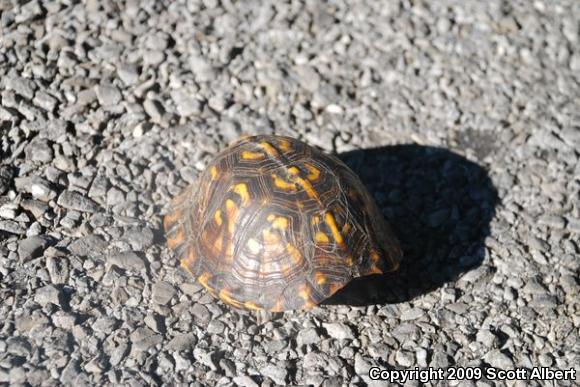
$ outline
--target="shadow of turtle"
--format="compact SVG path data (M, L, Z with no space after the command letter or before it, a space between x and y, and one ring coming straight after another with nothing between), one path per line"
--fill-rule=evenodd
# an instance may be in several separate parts
M441 148L412 145L398 145L365 150L358 150L340 154L340 158L357 174L374 197L401 244L404 254L400 269L394 273L357 278L324 302L325 304L361 306L409 301L438 288L480 265L485 257L484 239L489 235L489 224L494 215L498 199L497 193L484 168L451 151Z

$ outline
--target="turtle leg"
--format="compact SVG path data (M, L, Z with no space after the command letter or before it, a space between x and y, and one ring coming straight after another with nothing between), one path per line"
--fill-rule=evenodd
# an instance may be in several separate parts
M260 326L272 320L272 313L268 311L262 309L255 312L256 322L257 325Z

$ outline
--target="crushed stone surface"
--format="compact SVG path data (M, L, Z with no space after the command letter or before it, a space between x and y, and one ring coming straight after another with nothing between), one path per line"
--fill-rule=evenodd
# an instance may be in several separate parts
M41 386L82 385L341 386L388 385L370 378L368 369L474 367L576 369L580 378L580 3L574 0L513 2L507 1L264 1L88 1L0 0L0 384ZM213 299L184 272L166 246L161 222L171 198L193 181L216 153L244 134L287 134L339 155L363 179L401 243L406 257L399 272L385 277L359 280L315 310L287 312L258 327L251 313L236 311ZM480 379L460 381L461 386L500 386L505 382ZM542 381L515 381L515 386L541 386ZM449 385L449 381L430 381L427 385Z

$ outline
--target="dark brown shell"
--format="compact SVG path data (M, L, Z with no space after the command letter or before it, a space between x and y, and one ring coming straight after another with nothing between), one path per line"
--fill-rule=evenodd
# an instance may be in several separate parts
M399 244L370 195L356 175L341 161L302 142L288 137L260 135L242 139L220 153L201 175L196 182L173 200L171 213L164 218L168 246L175 251L181 263L212 295L237 308L277 311L311 308L333 294L355 277L397 270L402 255Z

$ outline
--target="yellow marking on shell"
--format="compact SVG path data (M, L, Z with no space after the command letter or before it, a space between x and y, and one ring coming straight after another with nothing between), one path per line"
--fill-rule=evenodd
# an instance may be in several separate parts
M290 141L285 139L282 139L278 141L278 147L284 152L288 152L292 150L292 147Z
M276 234L267 229L263 229L263 236L264 244L270 245L274 245L278 243L280 240L279 236Z
M312 300L311 296L312 292L311 288L308 285L305 284L301 285L298 291L298 296L304 300L304 304L302 308L309 309L315 306L315 305L312 301Z
M269 214L267 218L268 221L271 222L276 218L276 215L272 214Z
M299 168L295 166L292 166L288 168L288 172L293 175L298 175L300 173L300 169Z
M223 237L222 235L218 235L213 245L213 247L217 252L221 252L223 245Z
M177 221L182 218L182 211L180 210L174 210L174 211L164 217L164 229L167 231L171 226L171 225Z
M231 292L227 289L222 289L219 293L219 298L227 304L228 304L237 308L241 308L243 304L239 301L232 298Z
M270 309L270 311L275 312L282 312L284 309L284 302L283 298L278 298L274 306Z
M383 274L383 271L375 265L372 265L369 270L368 273L369 274Z
M191 245L188 249L187 257L184 261L192 263L197 259L194 248Z
M274 185L278 188L285 190L289 190L294 191L296 190L296 186L294 182L289 182L283 179L279 176L275 174L271 174L274 181Z
M375 263L380 261L380 256L376 250L371 250L370 255L371 258L374 263L375 261Z
M315 190L310 182L300 177L296 176L295 178L297 183L305 190L309 198L316 199L318 200L318 196Z
M311 220L312 225L318 225L320 222L320 217L318 216L313 216Z
M317 168L314 166L310 164L305 164L305 166L308 170L308 172L307 179L311 181L317 181L320 177L320 175L321 171Z
M318 285L322 285L326 283L327 282L327 278L324 274L320 272L316 272L315 275L315 280Z
M222 218L222 214L220 209L219 209L215 211L214 215L214 219L215 223L219 226L221 226L223 221Z
M231 258L233 255L233 244L231 240L229 240L228 242L227 240L226 251L225 253L226 257Z
M283 230L287 230L289 222L287 218L283 217L276 217L272 222L272 227L275 229Z
M329 227L334 239L338 245L342 248L344 245L344 241L340 232L337 226L335 218L331 212L327 212L325 215L325 221L328 226Z
M286 246L286 250L292 259L294 264L297 264L301 262L302 260L302 256L299 250L291 244L287 244Z
M189 274L194 275L194 274L190 268L188 264L188 260L184 259L183 259L181 260L180 261L180 266L188 272Z
M346 258L346 262L347 266L352 266L354 263L353 257L349 256Z
M168 248L172 250L174 249L184 241L185 234L183 228L184 227L179 227L175 234L167 239L167 244Z
M278 158L279 156L279 154L277 150L269 143L265 141L263 141L258 144L267 154L273 157Z
M204 273L200 275L197 279L200 284L205 288L208 290L212 290L209 286L208 282L211 277L211 274L208 272L204 272Z
M328 236L321 231L317 231L319 232L316 232L315 237L316 242L321 243L328 243L329 241L329 240Z
M346 223L342 228L342 230L341 230L343 234L345 234L349 232L351 228L351 225L348 223Z
M190 246L187 253L187 257L181 260L180 259L180 264L184 267L190 272L192 271L189 268L190 265L194 264L197 259L194 248Z
M216 166L212 166L210 169L211 178L212 180L216 180L218 175L218 171Z
M240 196L242 203L242 204L246 205L249 203L250 197L247 184L243 183L239 183L235 185L234 184L233 191Z
M281 269L284 277L288 277L291 274L292 268L290 265L284 265Z
M246 309L259 311L260 310L264 309L260 307L254 302L250 301L246 301L243 305Z
M265 157L264 153L247 151L242 151L241 154L241 158L245 160L257 160L264 159Z
M239 209L238 208L234 201L230 199L227 199L225 203L226 207L227 218L228 224L228 232L232 235L233 235L235 224Z
M251 253L256 255L259 254L262 249L262 247L258 241L254 238L250 238L247 243L248 249L249 249Z
M274 175L274 181L275 185L281 184L287 187L291 185L295 188L296 184L300 185L306 192L309 197L314 199L318 199L318 195L313 187L310 182L304 179L299 176L300 170L297 166L291 166L286 169L294 181L295 182L289 183L277 177L282 181L277 184L276 175ZM280 188L284 188L280 186Z

